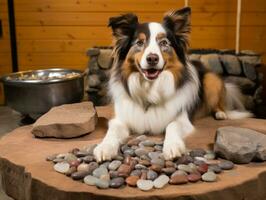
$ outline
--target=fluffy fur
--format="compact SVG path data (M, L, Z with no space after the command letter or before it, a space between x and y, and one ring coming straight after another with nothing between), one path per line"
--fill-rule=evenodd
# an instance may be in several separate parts
M183 9L167 13L164 17L162 23L148 23L140 24L137 17L133 13L111 18L109 25L112 28L115 41L113 56L114 59L110 81L110 91L113 98L115 111L115 117L109 121L109 127L106 135L102 142L95 148L94 153L98 161L109 160L118 153L119 145L125 141L131 133L142 134L148 133L153 134L160 134L165 133L163 152L165 159L172 159L184 153L185 149L184 138L191 134L195 130L190 120L197 115L213 114L216 119L222 119L251 116L245 111L241 101L241 95L235 87L229 84L225 85L221 79L215 74L204 69L204 67L195 63L190 63L187 58L188 40L190 29L190 8L183 8ZM241 108L243 112L235 111L230 113L228 110ZM234 99L229 97L234 95Z

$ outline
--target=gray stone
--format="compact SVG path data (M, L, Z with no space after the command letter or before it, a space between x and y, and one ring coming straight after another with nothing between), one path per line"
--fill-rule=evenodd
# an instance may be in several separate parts
M141 135L136 138L137 139L141 141L143 141L147 139L147 136L143 135Z
M54 170L60 173L65 173L69 170L70 166L69 163L65 162L59 162L61 163L56 163L54 166Z
M207 152L203 149L197 148L199 149L194 149L190 151L189 155L192 157L203 157L206 153Z
M141 172L142 174L141 170L133 170L130 174L130 176L141 176Z
M148 155L149 158L152 159L158 159L162 153L160 152L149 152Z
M232 161L235 163L248 163L254 159L257 160L262 160L262 161L266 160L266 136L263 134L253 130L245 128L232 127L228 126L229 127L224 127L217 129L216 136L216 140L214 146L214 151L220 156L227 159Z
M217 176L214 172L210 171L209 171L205 173L204 173L201 178L202 178L203 181L208 182L215 182L217 180Z
M257 55L243 55L245 56L240 56L238 57L241 62L251 63L255 65L260 65L262 63L262 59L261 56Z
M108 172L107 168L102 166L103 167L96 168L93 172L93 176L94 176L98 178L99 178L103 175L107 175L108 173Z
M148 170L147 173L147 179L150 180L155 180L158 176L158 175L155 171L151 170Z
M147 169L147 167L141 164L136 164L135 167L135 169L139 170L143 169Z
M253 81L256 80L257 76L257 74L255 68L255 64L246 62L242 62L243 70L243 71L247 78L248 78Z
M234 168L234 163L231 161L223 161L218 164L218 165L221 169L226 170L230 170Z
M101 82L98 75L94 74L93 75L89 75L88 77L88 81L89 87L96 87L100 85L101 83Z
M208 166L208 170L213 171L213 172L218 174L222 172L222 170L219 166L215 164L216 165L210 165Z
M140 145L152 147L156 144L152 141L150 140L145 140L139 143L142 144Z
M107 189L109 186L109 181L101 179L96 179L95 184L98 188L103 189Z
M118 160L114 160L109 164L108 169L110 170L114 170L118 169L118 168L122 163L122 162Z
M135 154L135 153L134 149L130 148L128 149L126 149L123 153L126 155L134 156Z
M246 90L253 90L256 84L256 83L247 78L243 77L233 76L227 76L226 78L225 76L225 81L228 82L234 83L234 84L238 85L241 89Z
M87 175L89 176L85 176L83 180L85 184L90 185L95 185L95 181L96 182L98 178L94 177L95 176Z
M153 182L150 180L145 180L139 179L137 182L137 187L142 190L145 191L151 190L153 187Z
M179 166L178 164L178 169L186 172L191 173L193 172L193 170L189 165L181 164Z
M95 56L99 55L100 51L100 49L98 48L91 48L87 51L87 55L90 56Z
M208 160L212 160L216 158L214 157L216 157L214 153L208 153L204 155L204 158Z
M87 165L89 165L88 170L89 174L91 174L97 167L98 169L98 163L96 162L91 162Z
M223 74L223 69L218 54L205 54L207 55L202 55L200 58L201 62L203 63L205 67L214 72L218 74Z
M200 54L190 54L189 56L189 60L194 61L199 61L201 56Z
M102 49L101 48L100 53L97 59L99 67L103 69L107 69L111 68L112 60L111 61L111 56L112 50L110 49Z
M32 133L33 134L38 137L47 137L66 138L70 138L80 136L92 132L95 128L97 121L97 115L92 103L90 102L81 102L83 103L67 104L55 107L53 107L50 111L43 115L33 124Z
M88 171L77 171L79 172L75 172L71 174L72 179L74 180L78 180L82 179L86 176L90 174L89 173Z
M135 154L139 157L144 156L142 155L146 155L150 152L148 151L144 148L141 147L135 150Z
M90 164L82 163L77 167L77 171L89 171L90 166L88 165Z
M113 188L117 188L121 187L124 183L125 182L124 178L120 177L115 178L111 179L110 183L109 184L110 187Z
M240 75L241 73L242 72L240 63L237 57L233 55L220 55L221 60L227 72L232 75Z
M155 165L159 165L163 167L165 163L166 162L162 159L158 158L155 158L151 159L151 164Z
M158 188L163 188L169 181L170 180L168 176L164 175L161 175L153 181L154 187L160 189Z
M173 176L182 175L187 176L188 174L188 173L182 170L178 170L174 172L171 176L172 177Z

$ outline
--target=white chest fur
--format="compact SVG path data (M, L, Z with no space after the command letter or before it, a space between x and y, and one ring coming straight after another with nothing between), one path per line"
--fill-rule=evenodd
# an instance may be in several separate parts
M173 75L168 71L163 71L160 75L153 83L142 80L139 73L135 73L131 74L128 80L128 87L131 95L129 96L121 82L117 81L115 82L111 82L111 91L114 99L115 109L115 117L123 122L134 132L140 134L147 132L151 134L158 134L163 132L168 124L172 122L178 115L181 111L186 110L196 102L199 87L198 82L197 74L192 74L193 80L188 81L187 83L180 88L176 90ZM193 66L190 72L195 73Z

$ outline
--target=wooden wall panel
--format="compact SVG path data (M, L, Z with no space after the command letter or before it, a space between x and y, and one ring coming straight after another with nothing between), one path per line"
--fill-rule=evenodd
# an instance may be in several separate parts
M83 70L87 63L86 50L93 46L111 45L111 33L107 26L108 18L122 13L131 12L138 14L140 21L161 21L164 12L184 6L184 0L166 0L162 1L156 0L79 0L15 0L15 7L16 23L18 43L19 67L20 70L54 67L63 67L79 69ZM191 48L208 48L231 49L235 47L236 0L189 0L189 4L192 8L192 23ZM266 43L266 0L242 0L242 13L240 45L241 49L249 49L257 51L263 54L265 61ZM6 0L0 0L0 5L6 13ZM2 54L8 53L8 48L6 47L0 50ZM5 44L5 41L0 41L0 45ZM3 26L7 26L6 22Z
M3 34L1 38L0 36L0 76L12 72L11 53L9 37L8 19L7 6L7 1L9 0L0 0L0 18L2 21ZM4 103L3 88L1 82L0 85L0 105Z

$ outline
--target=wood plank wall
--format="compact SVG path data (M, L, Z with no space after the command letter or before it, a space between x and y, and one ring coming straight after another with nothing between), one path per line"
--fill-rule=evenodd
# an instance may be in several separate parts
M163 13L166 11L184 6L184 0L86 0L15 0L15 6L16 24L18 44L19 70L36 69L54 67L64 67L78 69L85 69L87 64L86 49L93 46L100 45L111 45L111 32L106 26L109 17L117 15L121 13L132 12L138 14L140 21L161 21ZM192 25L191 48L209 48L230 49L235 47L235 38L236 8L237 0L189 0L189 4L192 8ZM251 49L264 54L265 61L266 43L266 0L243 0L242 12L240 47L242 49ZM6 40L1 41L7 47L0 50L0 65L8 66L9 62L5 61L3 65L2 60L9 50ZM7 8L6 4L7 0L0 0L0 4L3 8L3 19L7 21ZM7 26L7 22L5 22L5 37L8 38Z
M7 10L8 10L7 5L7 1L9 0L0 0L0 18L2 21L3 34L2 37L0 35L0 76L8 73L12 72L11 54L10 44L9 37L8 15ZM0 106L3 102L3 91L2 84L0 84Z

